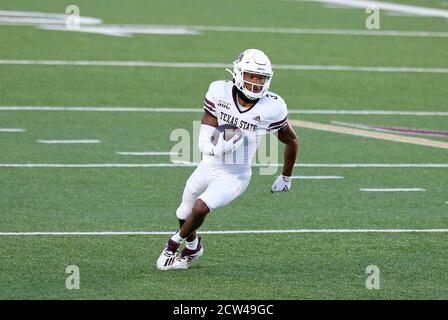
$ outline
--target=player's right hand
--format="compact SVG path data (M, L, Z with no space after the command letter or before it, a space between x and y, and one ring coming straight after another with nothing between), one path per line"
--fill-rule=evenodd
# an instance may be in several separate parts
M230 140L226 141L224 138L224 132L221 132L218 137L218 141L213 151L214 156L219 157L220 157L226 154L230 154L240 147L243 141L244 140L239 138L241 137L238 135L233 136Z
M273 184L271 188L271 193L278 192L286 192L290 190L291 188L291 177L282 175L279 175Z

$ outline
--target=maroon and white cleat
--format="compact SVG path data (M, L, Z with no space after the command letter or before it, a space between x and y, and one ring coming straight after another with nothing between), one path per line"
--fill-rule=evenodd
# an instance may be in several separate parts
M171 269L173 269L173 265L175 261L178 248L179 248L180 244L170 239L169 239L165 246L165 247L158 259L156 265L159 270L163 271Z
M179 257L176 258L174 262L170 268L175 269L188 269L194 261L198 259L203 255L204 249L201 243L201 237L198 237L198 244L197 248L193 250L186 248L183 249Z

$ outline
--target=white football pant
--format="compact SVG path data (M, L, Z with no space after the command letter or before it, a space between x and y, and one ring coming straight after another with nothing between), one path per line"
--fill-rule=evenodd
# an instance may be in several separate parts
M241 176L225 172L220 172L217 170L212 170L212 165L208 164L203 161L202 160L187 181L183 194L181 203L176 212L176 216L180 219L185 220L191 213L195 202L199 197L208 207L212 211L218 208L223 207L228 204L244 192L249 184L250 178L246 176Z

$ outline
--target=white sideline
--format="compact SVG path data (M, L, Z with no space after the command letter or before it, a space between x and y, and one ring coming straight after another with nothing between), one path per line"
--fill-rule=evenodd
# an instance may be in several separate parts
M176 152L151 152L153 151L145 152L125 152L117 151L116 154L120 155L139 156L150 156L169 155L173 155L177 156L180 154Z
M179 35L200 35L206 32L229 32L256 33L295 34L343 35L378 36L421 37L448 37L448 32L432 31L414 31L392 30L367 30L345 29L309 29L303 28L240 26L212 26L190 25L151 25L103 24L102 19L80 16L80 26L79 32L86 32L114 36L132 36L138 34L156 34ZM0 25L6 25L31 26L47 30L51 30L68 31L65 25L65 14L59 13L33 12L11 11L0 11ZM341 8L341 4L331 4L326 6ZM396 10L390 13L409 15L411 13L400 13ZM353 8L345 5L343 8ZM421 11L419 6L417 11Z
M344 179L344 177L340 176L291 176L291 179L306 180L327 180L340 179Z
M102 141L98 140L37 140L38 143L47 144L94 144L99 143Z
M92 112L155 112L192 113L200 113L204 112L203 109L197 108L153 107L125 107L119 106L115 107L109 106L102 107L86 106L0 106L0 111L69 111ZM410 116L448 116L448 112L438 111L434 112L430 111L399 111L377 110L341 110L319 109L288 109L288 114L307 114L316 115L320 114L335 115L387 115Z
M198 165L198 163L188 162L183 162L181 163L144 163L140 164L136 163L110 163L88 164L38 164L32 163L10 164L0 163L0 168L161 168L165 167L169 168L176 167L194 167ZM296 167L309 168L448 168L448 163L420 164L344 164L312 164L301 163L293 165ZM280 167L284 165L279 163L265 164L255 163L257 164L252 164L252 167L265 167L269 166Z
M191 26L184 25L180 26L173 26L171 27L187 28L191 28L192 30L214 32L228 32L251 33L264 33L285 34L330 35L343 35L366 36L381 36L404 37L448 37L448 32L438 31L411 31L389 30L367 30L345 29L321 29L299 28L272 27L230 26L203 26L193 25Z
M108 35L119 36L131 36L137 34L155 34L178 35L200 35L204 32L250 33L261 33L307 35L347 36L373 36L396 37L409 37L442 38L448 37L448 32L440 31L411 31L389 30L369 30L347 29L321 29L299 28L265 27L216 26L182 25L116 25L104 24L93 26L81 25L80 32L89 32ZM49 24L41 24L33 23L33 20L27 21L22 18L17 24L22 25L30 24L42 29L50 30L67 31L65 25ZM11 22L3 22L3 24L15 24L13 21ZM0 24L2 24L1 18Z
M448 229L291 229L289 230L232 230L210 231L200 231L201 234L217 235L222 234L275 234L298 233L448 233ZM127 235L172 235L177 231L164 231L158 232L134 231L114 232L106 231L104 232L0 232L0 236L104 236Z
M354 7L363 9L371 7L375 7L379 9L387 11L403 13L418 16L433 17L448 18L448 10L435 8L410 5L380 1L364 0L314 0L310 2L318 2L331 4L335 4Z
M424 192L427 190L420 188L360 188L360 191L367 192Z
M0 65L49 65L72 66L102 66L125 67L152 67L175 68L216 68L223 69L234 67L230 64L222 63L190 62L167 62L145 61L115 61L93 60L28 60L6 59L0 59ZM273 69L282 70L321 71L343 71L366 72L385 72L408 73L437 73L444 74L448 73L448 68L413 67L400 67L378 66L350 66L328 65L303 65L280 64L273 65Z
M19 128L0 128L0 132L25 132L26 130Z

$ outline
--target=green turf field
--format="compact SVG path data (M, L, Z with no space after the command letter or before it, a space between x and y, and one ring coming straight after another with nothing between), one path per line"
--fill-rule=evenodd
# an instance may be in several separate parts
M125 36L45 30L29 25L4 23L7 10L64 14L66 6L76 4L84 16L97 18L110 25L217 26L290 28L316 30L365 30L366 10L358 8L338 8L310 1L249 0L245 1L50 0L28 1L2 0L0 10L0 299L448 299L448 136L401 135L441 142L444 147L433 147L294 127L301 141L294 176L339 176L333 180L294 180L291 192L271 195L270 188L282 166L272 175L264 175L254 166L252 180L246 192L228 206L210 214L201 231L241 231L276 230L280 232L260 234L203 234L205 254L190 270L159 272L154 264L169 236L165 234L110 235L6 235L10 232L175 232L177 227L176 211L184 185L196 164L173 165L168 155L152 156L121 155L116 152L169 152L178 141L169 141L173 129L184 129L193 134L193 121L200 121L203 97L211 81L230 78L224 67L206 68L35 64L41 61L107 61L230 64L245 48L259 48L267 53L275 67L271 90L286 99L291 119L344 127L338 123L384 126L448 132L448 18L393 15L382 9L380 31L427 32L426 36L351 35L220 31L205 31L197 35L136 34ZM448 11L448 0L390 0L397 3ZM67 290L65 269L74 264L80 269L80 290ZM380 271L380 290L366 289L367 266L376 264ZM95 144L42 144L38 140L67 140L101 140ZM363 188L418 188L416 192L363 192ZM275 65L319 66L318 70L276 70ZM327 70L325 66L372 67L370 71ZM445 232L385 232L399 229L428 230L440 229ZM378 72L377 66L404 69ZM277 163L283 164L282 145ZM7 132L7 128L23 129L23 132ZM303 230L295 233L279 233L283 230ZM347 232L315 232L327 229ZM358 229L383 232L352 232ZM75 107L67 111L57 107Z

